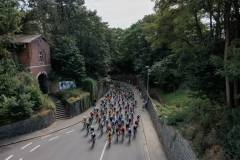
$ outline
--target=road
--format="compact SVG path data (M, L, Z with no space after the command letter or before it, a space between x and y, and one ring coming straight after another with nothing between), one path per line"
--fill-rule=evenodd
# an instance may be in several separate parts
M112 145L109 147L106 140L106 135L100 136L100 132L97 132L97 138L95 146L91 148L91 144L89 141L90 137L86 135L86 131L82 129L82 124L78 124L69 128L44 136L40 138L19 143L5 147L0 148L0 160L167 160L163 150L156 133L154 129L148 113L145 109L142 109L142 101L138 92L134 88L135 96L138 102L137 112L141 115L141 122L136 137L132 139L130 143L128 143L127 136L124 141L119 140L117 143L116 138L114 135ZM84 114L79 116L80 120Z

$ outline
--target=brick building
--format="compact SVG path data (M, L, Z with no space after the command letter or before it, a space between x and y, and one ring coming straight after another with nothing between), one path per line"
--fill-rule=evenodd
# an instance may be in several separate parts
M40 35L18 35L14 37L14 44L20 48L19 50L14 53L13 54L14 59L24 66L27 71L28 71L38 80L40 88L41 89L43 93L48 93L48 75L51 70L50 51L49 45L44 37Z

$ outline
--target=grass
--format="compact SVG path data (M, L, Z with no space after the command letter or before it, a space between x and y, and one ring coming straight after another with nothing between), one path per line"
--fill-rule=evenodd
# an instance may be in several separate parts
M174 107L183 106L186 102L186 100L187 102L189 98L188 96L188 92L189 91L180 89L174 92L170 93L168 93L160 92L160 95L165 105L170 106L176 106Z
M239 137L240 129L240 108L229 108L225 107L221 104L215 102L204 96L197 96L189 95L187 90L178 90L173 93L169 93L157 92L160 96L162 101L165 105L161 104L155 100L153 101L158 109L160 119L164 120L167 124L172 126L176 128L190 143L198 158L203 160L216 159L225 159L240 160L240 135Z
M189 110L188 109L185 104L186 104L189 99L188 92L189 91L185 90L180 89L172 93L169 93L159 92L160 96L162 100L162 104L158 103L155 99L154 102L159 112L159 117L163 120L167 122L167 124L175 126L179 126L184 120L185 117Z
M79 88L77 89L72 89L66 90L61 93L61 95L60 95L62 100L67 102L70 103L70 104L80 100L88 96L90 96L90 93L88 92L83 91L83 90Z
M48 110L49 109L54 111L55 112L56 111L56 107L54 102L46 95L42 95L41 97L42 101L42 107L43 109L47 109Z

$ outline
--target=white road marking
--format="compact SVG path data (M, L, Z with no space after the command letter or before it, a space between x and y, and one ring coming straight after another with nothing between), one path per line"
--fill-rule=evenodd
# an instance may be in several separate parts
M59 138L59 136L57 136L50 138L49 141L52 141Z
M41 139L45 139L53 135L51 134L41 137Z
M66 132L67 129L61 129L63 130L59 131L61 133Z
M21 160L23 160L23 158L18 159Z
M34 151L40 147L40 145L39 145L35 147L30 150L29 152L33 152Z
M106 142L103 149L102 154L101 152L100 160L102 160L107 146L108 142Z
M68 134L74 132L74 130L71 130L67 132L65 133Z
M14 155L11 155L4 160L10 160L13 156Z
M32 145L32 142L29 143L24 146L20 148L22 149L20 150L23 150L29 146Z

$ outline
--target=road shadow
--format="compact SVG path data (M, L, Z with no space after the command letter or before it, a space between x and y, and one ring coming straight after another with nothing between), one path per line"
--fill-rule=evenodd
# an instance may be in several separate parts
M91 152L94 148L95 144L91 143L90 147L89 148L89 149Z
M110 149L112 144L110 143L108 143L107 147L105 148L109 150Z
M84 131L86 127L82 127L80 131L83 132Z
M124 142L124 136L121 141L121 144L125 143Z
M135 140L136 140L136 134L135 134L132 139Z
M115 140L115 144L118 144L119 141L117 137Z
M131 140L128 140L127 145L128 146L132 145L131 144Z
M84 136L85 138L88 137L89 133L90 132L86 132L86 134Z
M103 133L101 133L98 135L98 139L101 139L103 135Z

